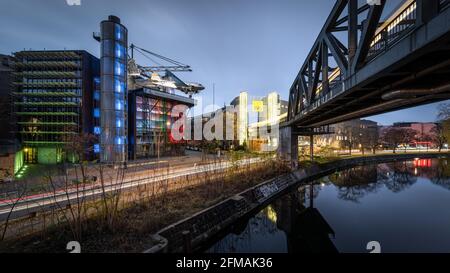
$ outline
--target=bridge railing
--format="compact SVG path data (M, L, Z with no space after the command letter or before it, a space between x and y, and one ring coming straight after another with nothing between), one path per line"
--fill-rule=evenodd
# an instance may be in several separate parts
M314 110L331 99L338 95L344 91L343 85L343 81L340 79L330 83L329 90L329 91L325 93L321 93L311 104L305 107L300 113L301 115L305 115L309 112Z
M450 7L450 0L440 0L440 9L441 11L449 7Z
M409 31L413 29L416 24L417 14L417 5L416 0L409 5L396 17L393 20L377 33L370 47L367 59L369 61L373 59L380 54L386 50L391 46L397 42L403 37L409 33Z

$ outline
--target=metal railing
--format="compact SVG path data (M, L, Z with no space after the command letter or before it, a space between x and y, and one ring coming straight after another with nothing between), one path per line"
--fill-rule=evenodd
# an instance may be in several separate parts
M440 0L440 11L441 11L449 7L450 7L450 0Z
M391 46L397 42L403 37L416 25L417 13L417 4L415 1L409 5L399 14L387 25L383 29L378 32L373 41L369 50L367 60L369 61L373 59L378 55L386 50Z

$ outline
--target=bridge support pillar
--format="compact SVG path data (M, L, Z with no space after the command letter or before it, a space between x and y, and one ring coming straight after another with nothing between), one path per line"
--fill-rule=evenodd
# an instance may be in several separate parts
M310 135L310 161L313 162L314 160L314 135Z
M293 169L299 168L298 167L298 135L294 134L291 127L281 127L280 130L280 138L278 152L278 157L283 160L288 161Z

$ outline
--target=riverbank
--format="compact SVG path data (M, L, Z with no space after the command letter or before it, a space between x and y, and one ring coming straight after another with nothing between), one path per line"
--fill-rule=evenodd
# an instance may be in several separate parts
M37 214L34 219L25 219L20 222L10 224L9 229L18 230L23 226L35 225L42 227L38 232L34 232L24 237L16 238L0 242L0 252L66 252L66 244L70 241L79 241L83 252L140 252L153 246L151 235L163 227L216 204L242 191L288 171L287 167L280 162L269 159L262 162L244 166L235 166L224 172L213 171L206 173L204 177L192 177L177 181L163 181L162 183L139 187L135 191L127 192L119 192L120 196L112 196L112 199L105 199L83 203L79 210L76 206L56 208L52 214ZM116 200L120 205L120 209L114 212ZM39 218L42 222L37 224L33 221ZM78 215L82 215L83 219L78 219Z
M221 232L243 219L256 212L279 196L294 188L340 170L347 169L360 165L410 160L417 158L428 158L449 157L450 153L420 153L375 155L367 157L357 157L337 160L321 164L313 164L306 168L295 171L264 182L216 205L163 229L153 236L155 245L145 252L149 253L172 252L194 252L203 250L205 244L213 238L219 236Z

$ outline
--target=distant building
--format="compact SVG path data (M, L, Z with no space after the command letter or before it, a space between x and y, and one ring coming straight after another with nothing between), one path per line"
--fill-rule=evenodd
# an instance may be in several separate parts
M379 137L380 134L377 122L367 120L356 119L329 126L335 134L316 136L315 141L319 147L330 147L336 149L347 149L351 147L353 149L371 149L378 145Z
M408 129L413 130L417 133L416 134L412 143L408 143L409 147L425 148L429 148L436 147L437 145L434 140L436 135L435 130L438 124L430 122L398 122L389 127Z
M17 134L23 149L25 163L55 164L64 160L75 161L79 159L73 154L64 154L63 148L75 135L100 133L94 129L95 118L99 116L99 109L93 107L98 86L99 66L99 60L84 50L60 50L58 51L22 51L14 54L16 59L15 70L14 114L17 119ZM93 154L85 154L89 159Z
M237 129L236 127L239 144L240 145L244 145L244 144L248 146L248 140L249 134L248 130L249 122L249 111L248 107L249 103L249 97L248 92L241 92L239 96L234 99L233 100L230 104L230 105L235 107L235 110L236 108L238 112L237 119Z
M402 128L411 129L417 132L416 137L417 140L426 140L428 139L430 135L435 135L434 131L437 125L436 123L428 122L400 122L398 123L394 123L392 127L398 128Z
M214 119L218 117L218 115L222 115L222 133L223 134L219 135L219 131L215 127L211 128L212 133L220 138L213 141L208 141L216 143L217 148L224 150L229 150L239 146L238 133L238 114L236 110L233 106L225 106L215 111L207 113L197 116L188 118L187 122L190 126L191 133L188 141L188 145L190 146L199 148L207 142L208 142L203 133L203 129L209 122L213 122Z
M208 142L213 143L219 148L226 150L235 148L245 145L249 149L253 151L264 151L262 148L264 144L271 146L265 150L275 150L278 145L278 134L276 137L270 136L261 136L260 131L263 127L270 133L272 125L282 122L287 116L288 106L288 102L280 99L280 95L274 92L265 97L250 98L247 92L241 92L239 96L235 98L231 101L230 106L225 106L213 112L203 114L199 116L189 118L187 122L190 124L192 141L189 141L189 145L198 147L208 141L203 134L199 137L199 132L202 132L206 124L216 118L220 113L222 116L222 136L216 134L215 127L212 128L213 133L218 137L213 141ZM250 123L250 113L255 114L256 118L256 122ZM194 134L197 130L197 135Z
M279 94L275 92L272 92L260 100L262 108L258 111L257 122L249 124L249 146L250 150L260 152L276 150L279 144L278 140L279 136L272 131L272 126L279 126L279 124L286 120L288 109L288 101L282 100Z

